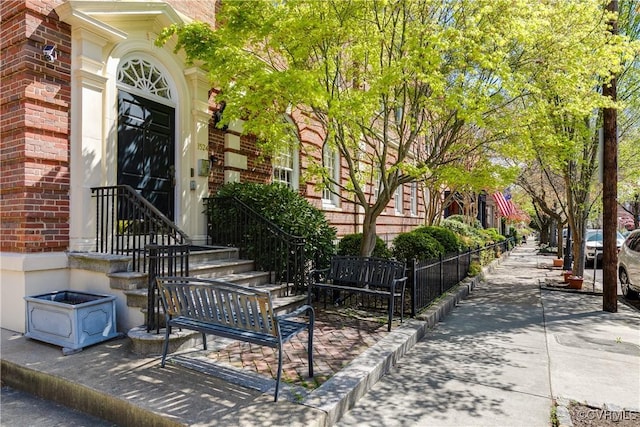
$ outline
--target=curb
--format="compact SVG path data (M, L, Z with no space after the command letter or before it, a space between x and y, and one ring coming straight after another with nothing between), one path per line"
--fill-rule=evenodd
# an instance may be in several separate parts
M3 386L7 385L12 388L26 392L36 396L65 406L120 425L171 427L183 426L184 425L164 416L130 403L118 397L97 391L85 386L55 375L41 372L20 366L2 359L1 364Z

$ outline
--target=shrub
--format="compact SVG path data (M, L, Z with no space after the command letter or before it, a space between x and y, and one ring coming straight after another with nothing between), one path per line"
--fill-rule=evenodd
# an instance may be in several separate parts
M334 241L336 237L336 230L328 224L323 212L313 206L299 194L280 184L231 183L225 185L218 190L217 197L235 197L288 233L305 238L305 256L311 260L317 260L319 265L328 265L330 259L335 252ZM218 212L212 213L221 221L227 221L237 215L231 205L227 208L223 208Z
M472 234L471 228L469 225L452 218L448 217L441 221L441 226L450 230L459 235L468 236Z
M337 254L346 256L348 255L355 256L360 255L360 250L363 234L361 233L345 235L338 243ZM375 257L388 259L392 257L391 251L387 247L384 241L380 237L376 236L376 244L371 256Z
M416 232L425 233L436 239L443 247L445 253L449 253L456 252L463 248L463 244L454 232L444 227L430 226L426 226L413 230Z
M487 228L489 229L485 229L486 234L488 235L493 243L497 243L502 242L506 240L506 237L501 234L500 233L496 228Z
M426 260L435 258L444 253L444 247L435 239L426 233L411 231L413 232L401 233L393 240L393 253L394 257L401 261L406 261L411 259Z
M472 277L476 276L481 273L482 269L481 264L477 261L472 261L472 262L469 267L468 276Z
M446 218L446 220L449 220L459 222L468 225L473 228L482 228L482 224L481 223L477 218L473 218L468 216L462 215L456 214L458 215L452 215Z

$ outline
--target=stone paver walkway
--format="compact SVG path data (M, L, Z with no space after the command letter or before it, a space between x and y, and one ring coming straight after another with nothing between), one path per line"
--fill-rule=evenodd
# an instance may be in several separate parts
M318 387L368 348L388 334L386 324L366 319L362 319L341 315L339 311L327 311L316 308L316 318L314 328L314 382L309 384L306 346L307 342L307 333L302 333L283 346L283 370L282 377L284 381L311 389ZM277 367L277 350L271 348L243 342L235 341L221 350L208 353L207 357L217 362L229 364L235 367L251 370L266 377L275 378ZM399 322L394 322L396 328Z

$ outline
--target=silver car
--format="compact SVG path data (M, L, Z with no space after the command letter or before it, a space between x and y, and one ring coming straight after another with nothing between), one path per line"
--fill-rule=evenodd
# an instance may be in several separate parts
M622 246L618 256L618 275L623 295L628 298L637 298L640 291L640 228L630 233Z
M602 261L603 251L603 229L588 229L586 233L585 246L585 255L587 263L595 262L596 256L598 261ZM624 236L620 232L616 232L616 246L619 251L625 240Z

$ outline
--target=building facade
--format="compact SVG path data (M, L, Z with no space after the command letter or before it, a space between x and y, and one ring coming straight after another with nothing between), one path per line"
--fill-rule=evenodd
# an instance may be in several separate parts
M360 231L361 213L354 203L340 199L302 179L307 162L298 149L263 160L251 137L242 135L242 123L236 123L223 130L214 128L216 106L205 70L186 63L183 54L173 52L174 46L155 47L154 40L164 27L197 19L214 23L219 2L205 0L125 1L95 0L5 0L0 3L1 23L1 87L0 148L1 216L0 271L1 327L24 332L24 296L64 289L74 289L83 278L70 273L68 253L96 251L96 203L91 189L126 184L136 188L196 243L205 242L206 224L202 201L227 181L284 182L325 212L330 223L337 228L339 236ZM424 212L421 189L416 184L403 186L381 216L376 230L387 242L400 232L410 230L423 222ZM301 145L315 148L315 156L325 156L336 177L347 176L341 159L335 154L322 152L322 138L317 129L290 118L297 125ZM367 190L375 194L375 184Z

